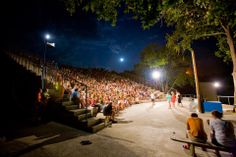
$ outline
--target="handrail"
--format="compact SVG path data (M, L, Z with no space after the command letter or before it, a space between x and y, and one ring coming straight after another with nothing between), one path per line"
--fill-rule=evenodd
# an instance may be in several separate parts
M227 98L228 104L229 105L231 105L230 99L233 99L234 101L234 96L223 96L219 95L218 94L217 99L219 102L221 98ZM233 104L232 103L232 105L233 105Z
M182 94L182 97L187 97L196 98L196 95L194 94Z

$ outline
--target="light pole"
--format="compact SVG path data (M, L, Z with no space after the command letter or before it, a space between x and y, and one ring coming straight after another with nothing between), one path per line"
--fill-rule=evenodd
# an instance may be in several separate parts
M42 73L41 77L42 85L42 90L44 91L45 90L45 86L46 72L46 57L47 45L47 41L52 37L48 34L45 35L44 44L43 59Z
M221 86L221 84L220 83L216 81L216 82L213 83L213 85L216 89L217 102L218 100L219 102L219 97L217 96L218 94L218 88L222 87Z
M158 80L161 76L161 75L160 71L154 70L152 73L152 77L154 80Z
M219 82L214 82L213 86L216 88L219 88L221 86Z

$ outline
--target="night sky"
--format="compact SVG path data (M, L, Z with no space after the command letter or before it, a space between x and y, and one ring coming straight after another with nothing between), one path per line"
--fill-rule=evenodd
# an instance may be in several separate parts
M56 48L48 49L46 57L60 63L68 64L73 66L89 68L92 67L98 67L119 72L126 70L132 70L134 64L138 63L141 50L150 43L155 42L161 44L165 44L165 33L171 30L163 26L157 25L150 29L144 31L141 27L139 22L132 20L128 15L122 15L118 20L117 27L112 27L110 22L98 21L94 15L80 11L78 11L75 15L71 16L66 11L61 0L52 0L48 1L44 0L23 0L19 1L13 0L7 0L4 4L4 6L2 1L1 17L1 47L4 48L9 47L13 49L25 51L43 56L43 42L45 33L50 33L53 37L49 40L56 43ZM194 46L196 54L200 78L204 80L225 79L225 76L229 76L229 82L232 81L230 77L231 66L224 63L220 59L215 57L213 53L215 49L214 39L211 41L205 41L197 42ZM120 57L124 57L124 62L120 62Z

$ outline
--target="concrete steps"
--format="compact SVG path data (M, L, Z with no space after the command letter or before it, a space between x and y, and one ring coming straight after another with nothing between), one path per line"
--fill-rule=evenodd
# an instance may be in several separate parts
M94 133L95 133L103 129L104 127L105 129L105 125L104 122L102 123L100 123L91 127L91 132Z
M73 105L73 102L69 101L63 101L60 103L62 107L62 112L58 113L60 114L59 117L64 117L60 120L62 120L64 124L80 129L86 131L94 133L99 131L105 128L104 119L95 117L97 115L92 113L92 109L84 109L86 108L80 109L79 110L77 105Z
M76 116L86 113L86 109L73 109L75 110L70 110L70 112L72 112L74 116ZM90 112L88 109L87 112Z
M73 105L73 102L71 101L63 101L62 104L64 106L68 106Z
M90 117L92 118L87 119L87 127L89 127L89 128L100 123L103 123L103 120L99 118L94 117Z
M65 110L73 110L78 109L78 106L76 105L68 105L64 107L67 109Z
M101 120L103 121L91 127L91 132L94 133L95 133L103 129L108 126L112 126L112 122L108 122L107 126L105 126L105 124L103 120Z
M90 118L92 116L90 112L88 113L86 113L78 115L78 120L81 121L87 118Z

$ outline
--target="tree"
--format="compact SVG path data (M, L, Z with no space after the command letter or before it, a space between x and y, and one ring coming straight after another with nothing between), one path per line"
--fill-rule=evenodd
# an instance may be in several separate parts
M139 64L134 67L143 67L147 72L149 68L153 69L157 69L155 68L161 69L161 70L164 74L160 82L161 82L161 88L163 92L167 92L170 87L177 86L183 86L187 84L193 85L193 78L191 74L186 72L188 71L191 64L191 61L190 56L177 54L172 52L173 50L164 46L159 46L156 44L149 44L149 45L145 47L141 53L141 60Z
M192 41L200 39L205 39L211 37L215 37L218 41L217 45L219 50L216 53L217 56L222 57L224 61L229 61L230 59L233 63L233 70L232 74L234 82L234 102L236 105L236 53L235 49L236 33L236 4L234 0L219 0L221 1L213 0L190 0L186 1L180 0L176 1L172 4L170 0L165 4L163 6L162 13L165 17L166 23L170 25L174 25L175 29L174 33L169 36L168 41L168 46L175 46L177 50L186 49L191 50L191 45Z
M98 19L102 19L107 21L111 21L112 25L115 25L119 13L123 12L129 14L131 14L134 19L140 20L144 29L150 28L159 22L165 22L169 26L174 26L175 31L167 37L167 46L174 48L178 52L180 52L187 49L193 52L191 45L194 40L205 39L211 37L215 37L218 41L217 45L219 48L216 55L224 58L225 62L231 58L233 65L233 70L232 74L234 83L234 102L236 105L236 52L235 48L236 34L236 5L235 0L163 0L93 0L88 1L86 0L65 0L67 10L71 13L75 12L77 5L87 11L90 10L97 15Z

